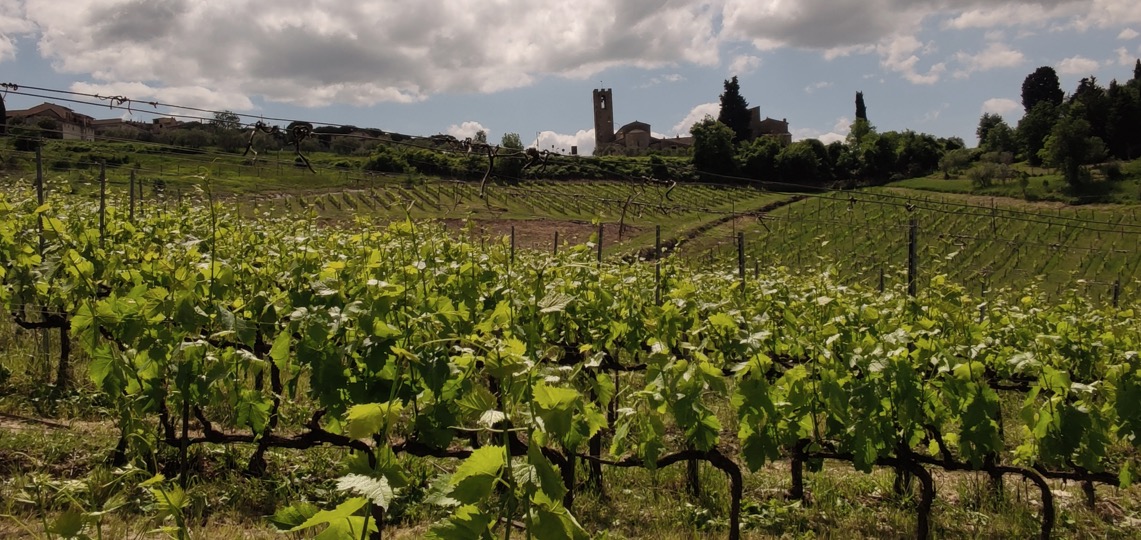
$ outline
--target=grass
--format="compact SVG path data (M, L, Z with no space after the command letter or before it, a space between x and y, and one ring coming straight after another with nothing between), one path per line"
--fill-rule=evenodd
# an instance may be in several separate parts
M158 471L173 477L175 450L165 448L124 468L112 468L108 460L119 434L97 405L94 389L81 377L74 406L55 409L51 417L66 427L58 428L6 418L0 420L0 537L42 536L66 511L103 512L99 526L105 538L143 538L172 523L157 510L153 493L138 485ZM893 471L879 468L866 475L844 463L827 461L820 472L807 472L808 504L784 498L790 482L789 462L779 459L754 472L745 471L742 523L744 538L912 538L916 520L914 502L893 495ZM192 474L188 484L186 513L191 538L280 538L266 519L276 509L297 501L310 501L328 509L340 498L334 487L344 449L269 450L267 475L256 479L240 473L252 447L203 445L191 449ZM677 540L725 536L728 525L728 481L722 473L703 463L699 468L702 495L689 495L683 465L654 470L604 468L605 497L583 488L576 497L575 516L597 538ZM1003 497L995 497L984 474L933 472L938 486L931 526L936 538L1028 538L1038 535L1040 503L1036 489L1020 480L1006 479ZM1141 488L1098 488L1098 506L1087 508L1078 485L1051 483L1059 506L1055 538L1141 538ZM457 460L404 458L405 469L425 488L407 490L384 534L390 538L418 538L448 511L425 502L426 485L438 472L455 470ZM12 371L0 405L1 412L42 416L21 406L15 393L34 388L41 372L32 361L9 362L13 358L32 358L37 341L28 334L0 343L0 358ZM723 401L713 395L706 399L721 418L726 441L732 439L736 421ZM1025 396L1010 391L1002 395L1004 415L1016 415ZM1007 432L1007 448L1016 447L1022 434ZM86 372L85 359L77 359L76 373ZM86 530L94 536L95 521Z
M1013 171L1017 174L1027 174L1025 187L1018 178L998 180L987 186L976 185L965 173L946 178L939 172L923 177L902 180L891 183L889 187L894 187L945 193L953 193L1022 199L1029 201L1050 201L1071 204L1114 203L1133 204L1141 202L1141 159L1120 163L1122 178L1112 182L1105 179L1101 171L1095 167L1091 169L1093 183L1080 192L1072 189L1058 171L1041 167L1033 167L1023 162L1013 165Z
M0 536L39 534L67 510L107 512L100 525L105 538L139 537L166 523L154 509L153 495L138 486L151 472L134 469L111 469L103 462L107 449L114 444L114 433L98 424L81 424L62 431L7 424L0 431L0 454L7 464L0 492ZM742 523L745 538L912 538L916 520L913 503L893 495L894 472L883 468L865 475L842 463L828 462L820 472L805 474L811 504L784 499L788 483L788 463L780 460L746 476ZM332 487L339 450L271 451L269 475L251 479L229 469L232 460L241 458L244 450L210 447L193 451L198 471L187 488L191 538L261 538L280 537L264 519L277 507L299 500L312 500L324 505L336 498ZM685 539L723 536L727 532L728 484L721 472L703 464L698 471L703 493L696 497L688 494L683 466L677 465L654 471L639 469L604 469L607 498L584 489L576 499L575 512L581 524L599 538L640 538ZM1039 527L1037 491L1019 480L1007 479L1003 497L995 498L985 474L936 472L937 496L931 519L936 538L1026 538L1036 536ZM1098 507L1086 508L1077 485L1053 485L1060 506L1055 538L1141 537L1137 518L1141 503L1138 490L1100 489ZM447 513L420 500L409 500L385 536L415 538ZM409 459L409 470L454 469L455 461Z

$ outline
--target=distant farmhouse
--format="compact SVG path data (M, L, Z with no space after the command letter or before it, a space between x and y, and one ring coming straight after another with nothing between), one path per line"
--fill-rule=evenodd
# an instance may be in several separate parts
M6 112L6 123L11 123L22 120L25 124L34 124L40 119L49 119L54 120L63 140L94 140L95 132L93 123L95 119L89 116L77 113L70 109L59 105L46 102L31 108L22 110L11 110Z
M668 153L689 152L695 140L692 136L668 138L653 137L650 124L638 121L631 122L614 131L613 98L611 88L593 90L593 104L596 145L594 155L639 155L653 150ZM792 137L789 131L787 119L777 120L767 117L761 120L759 107L753 107L750 111L750 121L751 139L767 136L778 138L783 144L791 143Z
M98 135L110 130L134 130L140 133L145 132L158 133L166 129L178 127L181 123L174 118L156 118L150 123L130 121L119 119L97 119L74 111L69 108L56 104L46 102L28 109L5 111L6 124L21 123L33 125L45 119L53 121L62 139L91 141Z

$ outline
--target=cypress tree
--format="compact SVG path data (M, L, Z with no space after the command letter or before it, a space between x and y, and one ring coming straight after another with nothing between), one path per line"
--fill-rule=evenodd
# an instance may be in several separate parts
M862 91L858 91L856 94L856 101L855 99L856 109L855 116L857 120L867 120L867 112Z
M724 80L724 92L720 97L720 110L717 120L732 129L734 133L733 142L736 143L750 139L751 133L749 128L750 118L747 101L741 95L737 76L733 76L730 80Z

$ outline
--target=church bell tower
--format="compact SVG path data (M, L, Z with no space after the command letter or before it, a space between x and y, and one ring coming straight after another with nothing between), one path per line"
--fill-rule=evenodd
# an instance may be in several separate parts
M593 94L594 126L595 130L596 148L601 148L615 140L614 127L614 120L612 98L612 90L608 88L604 89L594 89Z

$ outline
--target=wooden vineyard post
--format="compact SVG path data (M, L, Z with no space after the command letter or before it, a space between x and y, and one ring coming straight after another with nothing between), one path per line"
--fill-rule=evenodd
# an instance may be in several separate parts
M655 241L655 305L660 306L661 302L661 227L660 224L656 226Z
M1121 288L1121 281L1119 277L1113 282L1112 303L1113 307L1118 309L1119 305L1119 300Z
M602 261L603 247L603 241L604 225L603 223L599 223L597 243L597 261L600 266Z
M129 177L129 219L132 223L134 222L135 200L135 189L136 175L135 170L131 170Z
M746 281L745 266L744 241L744 232L739 231L737 234L737 247L738 269L742 296L746 295L745 294Z
M35 150L36 174L36 187L37 203L40 208L45 204L44 181L42 163L42 149L43 141L41 137L37 142ZM46 370L50 360L50 330L46 328L40 329L42 360ZM46 245L44 230L44 218L42 212L37 215L38 227L38 248L41 259L45 251ZM46 316L46 306L40 306L42 316Z
M917 243L918 223L917 218L912 217L909 222L908 247L908 295L912 297L916 296L917 274Z
M513 270L515 259L516 238L515 233L515 227L516 226L512 225L510 231L510 245L509 272Z
M555 256L559 255L558 254L558 246L559 234L557 230L554 233L553 245L552 254Z
M37 202L38 206L42 207L45 201L42 162L42 139L37 141L35 153L36 169L36 185ZM39 253L42 258L45 248L44 223L42 212L38 215L39 231L38 243L39 249Z
M101 163L100 167L99 184L100 188L99 221L99 247L103 248L105 243L106 223L105 217L106 211L106 180L105 163Z

